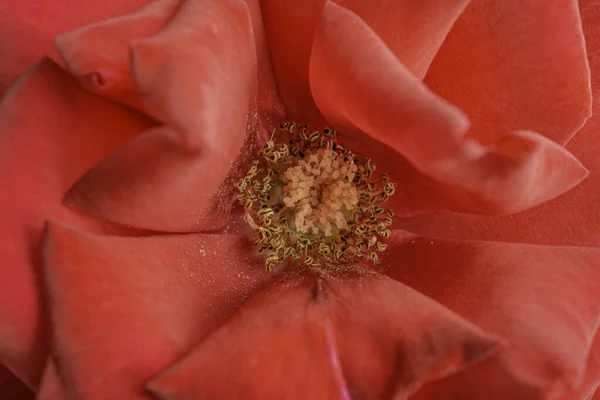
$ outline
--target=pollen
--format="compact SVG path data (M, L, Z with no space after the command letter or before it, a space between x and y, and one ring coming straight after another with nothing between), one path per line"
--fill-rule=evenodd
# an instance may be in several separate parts
M344 264L369 262L377 265L380 259L377 253L385 250L386 246L382 241L391 235L389 228L394 214L381 206L395 191L395 187L386 174L374 175L375 167L370 158L360 156L337 143L337 131L328 128L311 132L309 126L289 122L280 125L279 129L291 136L278 135L278 145L272 138L267 140L245 177L238 182L239 199L245 210L244 219L255 232L254 242L260 252L265 254L266 269L271 270L278 264L295 263L325 267Z

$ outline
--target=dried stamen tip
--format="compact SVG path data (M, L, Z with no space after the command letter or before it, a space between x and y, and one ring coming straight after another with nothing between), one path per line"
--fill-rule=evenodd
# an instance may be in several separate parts
M386 174L380 174L378 179L374 179L375 167L370 158L361 158L348 149L336 144L336 131L328 128L321 131L310 131L308 126L288 122L279 126L281 130L289 132L293 136L286 143L278 145L271 139L267 141L245 177L238 182L239 198L245 209L244 219L256 232L255 244L260 252L265 252L266 269L271 270L275 265L295 260L308 265L329 266L367 260L376 265L379 261L378 252L385 250L386 246L380 239L390 237L390 227L394 213L379 206L395 193L395 187Z

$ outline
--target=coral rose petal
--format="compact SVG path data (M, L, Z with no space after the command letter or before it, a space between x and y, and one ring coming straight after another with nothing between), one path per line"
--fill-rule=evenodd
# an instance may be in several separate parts
M177 359L193 345L214 330L256 289L263 285L274 276L265 272L262 258L251 255L252 246L245 237L230 235L174 235L139 237L104 236L78 232L67 227L51 225L45 247L45 271L50 301L53 332L53 347L59 374L70 397L90 399L145 399L143 383Z
M486 214L517 212L558 196L578 183L586 176L587 170L573 156L557 144L533 132L520 131L505 135L495 146L485 149L478 143L463 137L469 123L461 112L427 90L398 60L375 34L356 14L332 2L327 2L317 32L311 57L310 72L311 86L317 105L330 121L354 138L354 146L364 148L369 139L361 138L361 131L397 152L395 157L379 157L375 160L393 176L399 185L411 180L410 175L397 165L401 155L407 159L416 170L437 183L413 191L409 185L395 199L394 207L398 211L408 213L432 209L447 209Z
M336 2L352 10L362 17L382 38L398 58L413 72L422 78L450 28L470 0L452 0L441 2L437 0L424 0L420 1L400 0L392 2L381 0L372 0L367 2L359 0L340 0ZM312 98L308 74L312 43L324 0L262 0L265 26L271 51L272 61L280 93L290 113L299 118L315 119L318 113Z
M579 129L590 115L591 102L589 72L577 0L555 0L523 2L519 0L481 0L472 2L455 24L432 64L425 81L429 88L465 111L473 120L470 135L486 144L493 144L508 131L525 129L538 132L562 145Z
M149 126L148 120L88 93L64 70L49 60L42 60L17 81L6 94L0 107L0 183L2 190L0 197L0 235L3 239L0 243L0 305L0 361L32 386L36 386L45 361L45 339L43 332L44 321L39 309L39 270L40 266L39 245L45 220L50 216L66 220L73 224L89 226L82 218L68 211L60 205L64 193L83 173L121 144Z
M419 234L452 238L562 245L591 246L600 247L600 214L597 210L600 203L600 140L600 59L600 8L595 1L581 1L581 11L592 76L592 84L594 101L594 114L565 148L571 151L591 173L582 183L563 195L547 203L522 213L492 218L448 213L432 213L400 221L398 226Z
M61 0L60 3L41 0L3 0L0 4L0 94L17 77L44 55L49 55L53 58L58 59L52 45L52 41L56 35L72 30L81 26L130 12L136 8L148 2L150 0L109 0L100 2L93 0Z
M130 42L134 39L152 36L160 30L174 13L181 0L158 0L150 3L131 14L86 26L58 37L55 41L61 58L76 77L90 90L117 101L136 107L141 108L138 99L134 92L130 64Z
M404 399L423 382L454 372L493 353L499 344L495 339L424 296L401 284L376 273L364 271L337 276L320 277L306 271L286 275L246 303L230 320L186 357L151 382L148 388L161 399L168 400L215 398L276 399L372 399L391 398Z
M415 236L397 230L391 238L392 246L386 251L382 267L386 274L429 296L487 331L505 338L509 346L505 351L467 370L428 385L422 389L416 400L433 399L544 399L562 395L566 389L577 386L584 376L587 358L599 323L600 285L600 249L569 247L557 247L486 242L449 241Z
M252 98L255 92L257 67L252 24L246 4L230 0L223 0L185 1L162 31L153 37L134 41L132 48L134 82L142 101L151 114L166 125L150 131L125 146L77 183L68 194L66 201L87 213L120 223L137 227L170 232L197 231L206 219L215 215L208 210L211 202L219 193L215 193L230 170L242 147ZM225 198L223 202L232 202L233 198Z

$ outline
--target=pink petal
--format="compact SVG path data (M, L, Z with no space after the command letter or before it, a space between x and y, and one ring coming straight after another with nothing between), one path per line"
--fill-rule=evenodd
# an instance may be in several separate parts
M389 275L434 299L487 331L505 338L509 344L507 350L467 370L424 387L414 400L475 399L550 399L579 384L585 373L586 362L594 336L600 323L598 308L600 301L600 249L569 247L556 247L484 242L449 241L414 236L397 231L392 238L393 246L383 254L383 270Z
M149 126L148 120L85 92L75 80L53 62L42 60L17 81L6 94L0 106L0 183L2 190L0 197L0 235L3 239L0 243L0 305L0 362L4 363L31 386L36 386L45 360L44 318L39 311L38 287L40 262L39 244L44 223L51 216L90 228L90 222L70 212L59 205L66 189L89 168L121 144Z
M597 209L600 202L600 137L600 54L600 9L594 1L582 1L582 14L592 76L594 102L594 115L587 122L580 132L568 143L567 147L592 173L578 186L554 200L523 213L495 218L445 213L428 214L400 221L400 227L419 234L441 237L561 245L600 246L600 214Z
M449 29L469 0L422 0L418 1L400 0L392 2L380 0L363 1L357 0L341 0L336 2L354 11L364 19L382 38L394 53L409 69L422 78ZM271 56L279 91L290 113L300 118L313 119L318 118L310 87L308 74L312 43L315 31L324 0L299 1L295 0L262 0L265 25L271 51Z
M341 276L316 276L308 271L292 272L252 299L221 328L197 347L192 353L150 383L149 388L161 399L286 399L372 399L391 398L404 399L423 382L456 371L491 354L497 345L494 338L464 321L415 291L373 272L363 270Z
M244 237L229 235L171 235L134 238L96 235L79 232L60 226L52 226L47 237L45 274L52 308L53 344L58 370L70 397L90 399L145 399L143 383L174 361L192 346L217 328L252 292L274 276L265 272L262 258L253 256L251 244Z
M225 222L233 199L233 184L222 186L242 148L246 151L257 132L263 129L255 111L257 64L252 22L247 4L230 1L204 0L184 2L162 32L150 38L135 40L132 45L132 70L137 92L149 113L166 125L150 131L124 146L88 174L71 189L66 201L84 212L126 225L155 230L178 232L205 229L213 217ZM215 203L222 203L225 211L217 212L210 206ZM245 138L246 126L254 128Z
M462 113L427 90L394 56L385 45L356 14L329 1L325 6L321 22L318 28L311 57L310 76L314 98L323 114L350 136L354 136L355 148L367 149L369 138L361 138L361 131L395 151L395 157L377 157L382 170L388 170L402 188L402 196L396 197L394 207L401 212L414 212L429 208L458 210L476 213L506 213L520 211L556 197L577 184L586 176L587 172L577 159L557 144L533 132L518 131L506 135L493 147L486 149L474 141L463 138L469 122ZM406 183L420 180L411 176L419 173L399 167L400 155L405 157L415 168L435 183L422 185L415 190Z
M56 59L56 55L52 45L52 40L56 35L81 26L129 12L150 0L112 0L108 1L82 0L62 0L58 3L44 0L3 0L0 6L0 93L17 77L44 55L49 55Z
M493 144L503 137L506 131L526 129L538 132L562 145L579 129L590 115L591 102L589 72L577 0L522 1L518 0L481 0L472 2L454 26L431 66L425 81L429 88L465 111L473 120L470 136L487 144Z

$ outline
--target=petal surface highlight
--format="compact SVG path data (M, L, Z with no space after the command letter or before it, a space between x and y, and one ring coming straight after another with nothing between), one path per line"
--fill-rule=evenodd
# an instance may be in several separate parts
M143 383L175 361L192 346L212 332L252 294L274 276L265 272L262 259L252 255L250 242L243 237L231 235L170 235L133 238L97 235L79 232L63 226L50 226L45 248L45 276L50 300L53 332L53 347L59 374L69 397L92 399L146 399Z
M354 13L332 2L327 2L317 32L311 57L310 74L311 86L316 103L327 119L355 140L354 147L368 147L369 140L378 141L396 152L395 157L379 157L374 160L400 184L411 179L410 174L421 174L433 181L432 185L422 185L423 194L407 186L403 194L393 200L395 209L404 213L414 213L433 208L484 214L500 214L520 211L554 198L579 183L588 173L574 156L552 141L534 132L519 131L506 134L493 147L485 148L480 144L464 137L469 123L463 113L429 91L407 70L369 27ZM403 156L416 170L406 172L397 165ZM361 138L362 133L366 133L371 138Z
M307 271L291 272L253 298L223 326L186 357L151 382L148 388L162 400L174 400L194 398L297 399L315 398L324 399L368 399L393 398L404 399L423 382L458 370L491 354L498 347L495 338L467 323L452 313L418 293L381 275L365 270L340 276L317 276Z
M469 399L547 399L562 395L568 388L577 386L585 374L588 355L599 323L600 285L600 249L542 246L484 242L450 241L420 237L396 231L385 254L382 269L385 273L430 297L489 332L505 338L508 345L506 350L464 371L427 385L414 398L419 400L464 398Z

